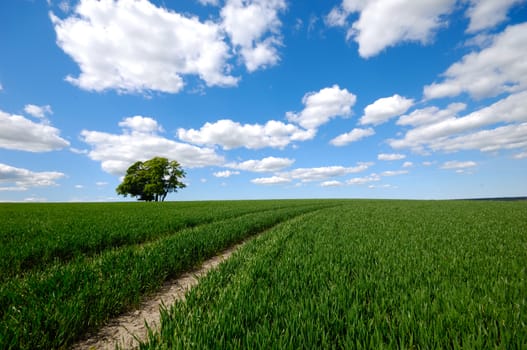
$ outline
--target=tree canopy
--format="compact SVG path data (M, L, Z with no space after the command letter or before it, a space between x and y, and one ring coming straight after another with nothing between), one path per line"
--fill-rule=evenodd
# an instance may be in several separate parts
M184 178L186 174L178 162L174 160L170 161L166 158L162 157L155 157L144 162L138 161L131 165L128 169L122 183L116 189L117 194L125 196L129 195L135 197L139 200L150 201L164 201L168 193L176 191L187 186L179 180Z

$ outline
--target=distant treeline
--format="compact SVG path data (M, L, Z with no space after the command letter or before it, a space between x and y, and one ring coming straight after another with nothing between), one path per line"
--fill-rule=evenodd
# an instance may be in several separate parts
M471 200L490 201L523 201L527 200L527 197L495 197L493 198L474 198L464 199L467 200Z

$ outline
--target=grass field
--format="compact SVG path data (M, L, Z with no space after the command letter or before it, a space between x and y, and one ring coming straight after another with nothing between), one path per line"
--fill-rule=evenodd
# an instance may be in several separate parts
M527 348L527 202L320 200L173 203L73 204L0 204L0 220L5 223L0 230L0 258L2 266L0 292L0 348L46 349L67 347L90 330L96 329L111 317L137 305L141 297L159 287L165 279L175 276L240 240L257 235L217 270L206 276L187 298L162 313L162 327L142 348L365 348Z

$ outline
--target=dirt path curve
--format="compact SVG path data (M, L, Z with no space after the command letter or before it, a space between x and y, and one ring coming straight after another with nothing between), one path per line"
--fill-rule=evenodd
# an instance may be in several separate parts
M162 303L167 307L173 304L177 300L184 300L186 292L198 283L198 279L217 266L223 261L230 257L245 242L243 242L223 251L218 255L204 262L198 269L182 274L179 278L165 282L164 286L148 300L144 301L139 308L113 319L96 334L92 335L76 344L71 348L77 350L110 349L115 349L116 344L125 349L135 348L139 345L137 338L143 341L147 339L147 329L145 325L145 320L151 329L155 330L159 328L160 313L159 309Z

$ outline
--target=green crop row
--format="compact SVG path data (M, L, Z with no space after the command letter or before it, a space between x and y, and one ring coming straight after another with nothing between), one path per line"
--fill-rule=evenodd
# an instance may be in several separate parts
M314 204L308 201L233 201L226 202L140 203L68 204L0 204L0 277L0 281L34 270L42 270L52 263L61 263L102 252L107 249L146 242L171 234L182 229L255 212L274 210L283 206L294 207Z
M413 348L439 349L462 348L478 348L526 349L527 342L527 203L461 202L353 201L344 206L317 211L282 223L245 245L231 258L201 280L199 285L188 293L185 302L179 302L162 313L162 330L150 334L148 342L141 345L141 349L225 349L234 348L257 349L342 348L346 349Z
M258 211L181 230L174 235L167 235L148 243L106 250L93 256L76 259L68 263L51 265L42 271L35 271L18 278L12 278L0 285L0 349L53 349L66 347L89 331L96 330L110 318L138 304L142 296L155 290L168 278L176 276L238 241L299 215L339 203L326 201L305 203L274 203L275 210L265 210L257 204L252 207ZM243 206L236 205L240 214L244 211Z

